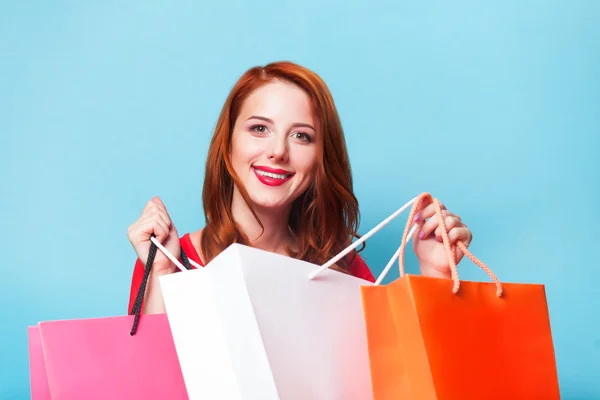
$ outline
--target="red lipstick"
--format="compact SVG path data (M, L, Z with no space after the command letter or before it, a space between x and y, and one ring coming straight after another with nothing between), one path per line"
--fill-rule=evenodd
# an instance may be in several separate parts
M282 185L288 181L293 177L294 173L281 169L276 169L268 167L262 166L253 166L252 168L258 180L262 183L268 186L278 186Z

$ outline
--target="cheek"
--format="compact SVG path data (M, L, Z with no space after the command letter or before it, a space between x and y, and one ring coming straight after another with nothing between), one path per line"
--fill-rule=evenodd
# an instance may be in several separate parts
M305 148L297 152L294 162L295 168L300 171L308 177L311 177L315 175L317 164L317 157L316 150L312 148Z
M231 161L234 166L241 166L245 164L253 162L261 153L261 150L256 142L252 140L251 135L245 135L242 133L234 133L232 137L231 146Z

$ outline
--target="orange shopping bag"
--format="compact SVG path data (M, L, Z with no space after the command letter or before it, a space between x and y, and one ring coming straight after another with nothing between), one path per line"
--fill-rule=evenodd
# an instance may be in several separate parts
M450 245L439 202L426 192L415 198L398 254L400 270L400 278L388 285L377 284L361 288L367 333L367 338L374 400L391 399L455 399L459 400L476 399L556 399L560 398L554 350L544 285L537 284L500 283L491 270L471 254L460 241L456 246L475 263L484 269L494 282L458 281L454 249ZM453 280L405 274L403 263L405 247L411 222L420 205L426 198L434 202L442 231L443 242L449 257Z

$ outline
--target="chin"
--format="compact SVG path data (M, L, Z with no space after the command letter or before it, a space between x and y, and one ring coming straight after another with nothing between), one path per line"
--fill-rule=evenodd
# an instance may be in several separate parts
M286 199L278 198L274 198L266 196L256 196L250 195L250 200L252 201L253 207L262 209L263 210L271 210L276 211L291 207L293 201Z
M283 210L291 207L296 198L300 196L302 192L301 189L303 185L299 185L292 180L279 187L270 187L261 183L255 184L251 184L247 186L248 194L254 207L266 210L271 210L275 211L279 210Z

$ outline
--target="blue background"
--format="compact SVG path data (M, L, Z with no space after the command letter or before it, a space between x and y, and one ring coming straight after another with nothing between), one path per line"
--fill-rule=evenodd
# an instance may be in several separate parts
M201 188L207 146L221 106L234 81L250 66L287 58L317 71L331 87L345 127L362 215L363 233L420 191L430 191L463 218L476 235L471 249L505 281L546 284L563 399L600 399L600 298L597 294L600 160L600 1L429 1L319 2L312 0L284 4L264 1L211 3L186 1L122 2L3 2L0 8L0 208L2 265L0 367L0 398L26 398L29 394L26 327L43 320L125 315L134 256L125 232L151 197L158 194L165 202L181 234L202 227ZM401 218L369 241L365 255L373 270L379 273L396 247L406 218ZM487 279L472 263L461 263L462 279ZM411 271L416 273L413 253L408 254ZM395 269L386 282L399 276Z

